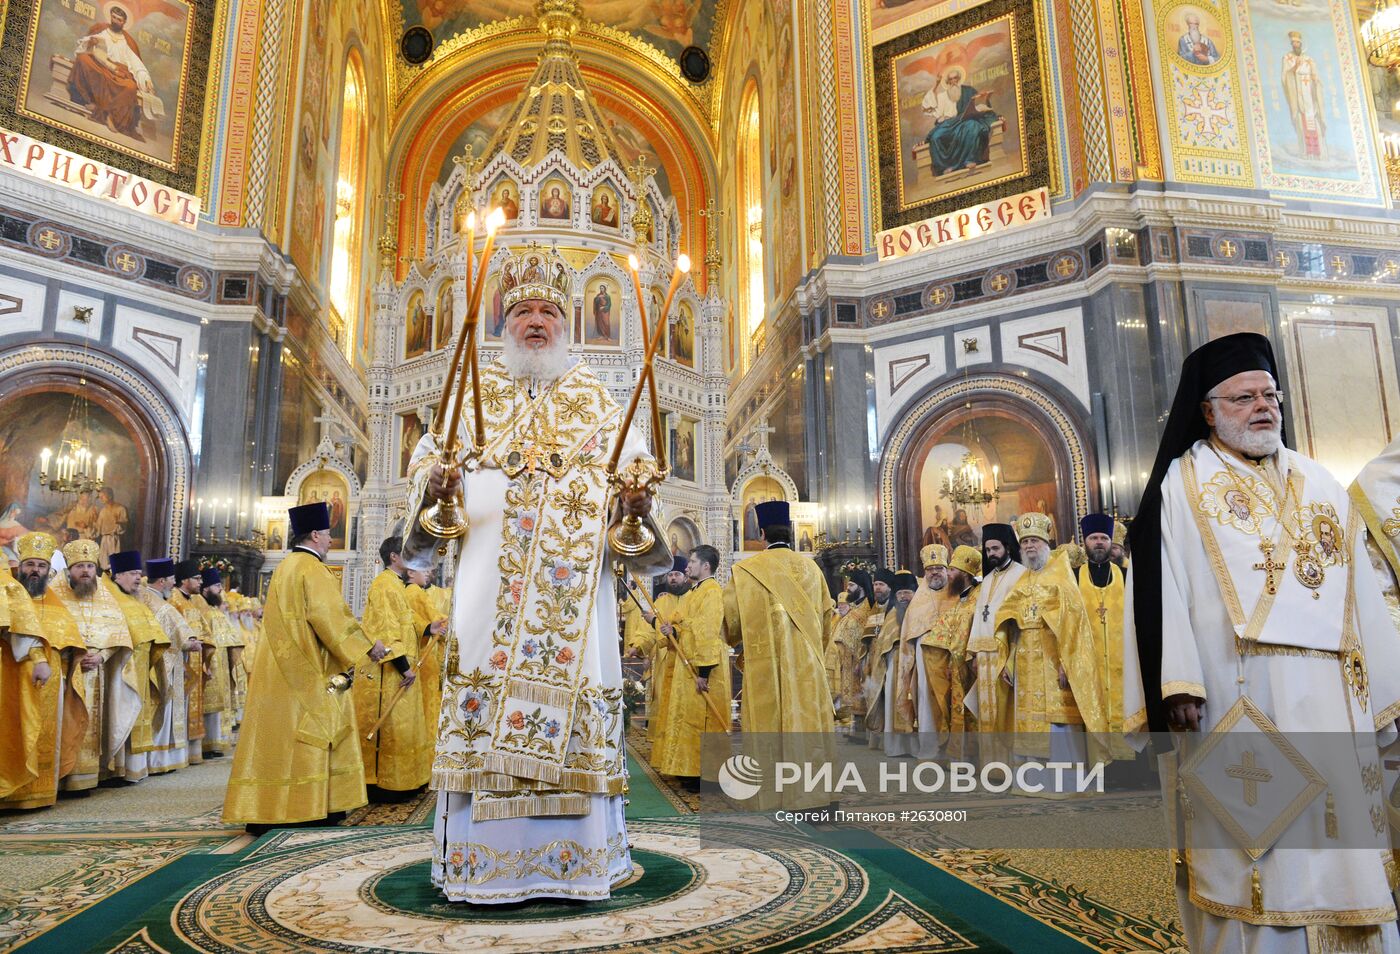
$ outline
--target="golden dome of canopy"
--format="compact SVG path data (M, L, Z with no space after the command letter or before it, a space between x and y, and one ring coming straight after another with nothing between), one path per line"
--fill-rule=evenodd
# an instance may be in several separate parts
M611 131L583 81L571 39L581 24L579 0L540 0L535 6L540 29L547 37L534 74L506 120L489 143L483 157L483 165L503 152L526 169L537 165L557 149L579 170L589 170L611 158L621 168L623 161Z

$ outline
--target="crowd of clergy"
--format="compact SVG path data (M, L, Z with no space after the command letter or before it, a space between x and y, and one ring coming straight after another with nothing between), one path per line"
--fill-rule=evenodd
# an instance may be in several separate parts
M95 541L76 540L61 548L50 534L32 531L16 540L17 563L0 565L0 628L5 644L0 661L0 708L7 730L0 741L0 810L37 809L53 805L59 796L83 797L100 787L121 787L234 753L263 639L263 602L228 588L219 569L194 560L144 559L138 551L112 553L104 572ZM381 801L398 801L423 791L428 779L440 693L441 649L449 602L447 592L401 566L396 537L381 547L384 569L373 582L360 627L386 649L382 665L365 659L356 680L347 673L345 684L361 736L378 726L375 737L359 746L365 786ZM389 701L400 686L411 686L421 672L424 686L408 703L390 709ZM276 706L275 696L254 693L252 705ZM266 711L261 723L275 725L276 711Z
M824 670L823 692L814 694L829 702L830 732L891 755L943 760L982 757L1063 758L1083 762L1088 754L1134 757L1122 744L1123 725L1123 653L1127 557L1125 524L1098 512L1080 520L1081 539L1057 546L1050 516L1026 512L1011 524L993 523L982 527L983 550L930 544L920 550L920 574L851 562L842 568L834 609L815 622L821 638L809 648ZM713 580L719 555L710 546L680 556L649 598L635 583L622 604L624 647L629 659L648 659L647 728L653 768L699 790L702 736L730 727L731 686L743 678L730 656L724 589ZM785 503L760 506L766 550L792 550ZM825 729L821 719L807 719L805 732Z
M0 563L0 632L6 636L0 655L0 709L7 730L0 739L0 809L37 809L53 805L60 794L82 798L98 787L123 787L231 753L246 701L250 668L262 635L262 602L226 587L221 571L193 560L143 559L138 550L112 553L103 572L98 542L79 539L62 546L47 532L29 532L15 541L16 563Z

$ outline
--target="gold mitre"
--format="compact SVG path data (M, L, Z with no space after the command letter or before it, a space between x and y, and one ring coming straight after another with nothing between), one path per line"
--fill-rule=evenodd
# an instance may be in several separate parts
M841 592L837 598L837 605L846 604L848 601L848 594L845 592Z
M952 555L950 564L953 568L958 569L971 576L980 576L982 572L982 556L980 551L970 546L959 545Z
M69 567L86 562L97 564L99 561L100 547L95 541L79 539L71 542L63 547L62 552Z
M520 301L535 299L550 301L567 316L572 295L572 281L569 269L556 251L533 244L509 257L501 270L502 308L507 311Z
M1126 543L1127 527L1123 522L1115 520L1112 535L1112 543L1122 546Z
M58 545L54 537L45 532L28 532L16 540L16 551L20 562L27 560L41 560L52 563L52 556Z
M948 549L944 546L937 544L930 544L923 547L920 552L921 568L926 569L931 566L947 567L949 558Z
M1050 543L1053 535L1053 522L1051 517L1045 514L1037 512L1029 512L1020 515L1015 521L1014 528L1018 541L1031 537L1038 537Z

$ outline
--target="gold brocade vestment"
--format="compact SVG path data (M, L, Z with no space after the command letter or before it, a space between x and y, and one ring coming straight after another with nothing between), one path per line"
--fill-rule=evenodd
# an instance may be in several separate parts
M154 746L154 723L155 714L168 688L164 672L164 657L170 646L170 640L152 613L141 600L122 591L110 577L103 577L101 583L112 595L125 618L132 643L132 663L135 673L135 685L141 696L141 706L138 717L129 737L129 751L134 754L150 753Z
M185 664L185 683L187 702L187 716L186 735L189 748L189 764L199 764L202 760L203 740L206 734L203 716L205 712L207 691L206 686L208 665L215 652L202 618L192 604L189 596L177 588L172 591L168 603L180 615L186 626L201 644L201 649L188 651L184 654Z
M390 652L378 665L366 659L359 664L353 692L366 784L393 791L410 791L426 785L430 773L431 755L419 680L409 687L371 741L364 737L385 713L385 708L403 680L391 660L401 657L413 664L418 660L420 632L403 580L393 570L383 569L371 584L361 625L367 640L383 642Z
M1124 657L1124 621L1125 579L1121 569L1109 562L1109 584L1103 587L1096 586L1087 563L1077 569L1078 584L1094 639L1096 662L1099 674L1106 721L1106 741L1115 759L1132 760L1136 755L1124 738Z
M32 784L39 776L40 741L45 719L56 721L58 711L46 712L43 703L44 691L35 686L32 677L35 664L50 659L40 623L27 592L10 574L8 568L0 561L0 657L0 724L6 727L0 734L0 806L16 792ZM15 658L14 648L27 638L35 641L19 660ZM53 665L50 682L61 682L61 671ZM47 761L51 771L53 754L51 750Z
M90 789L114 772L114 766L140 714L142 697L138 684L131 635L120 606L100 580L91 595L81 598L76 595L65 576L61 575L50 583L49 592L57 596L75 621L88 653L101 654L102 662L90 672L74 671L74 686L83 699L88 718L85 735L79 744L76 766L62 779L62 788L69 791ZM68 742L65 734L63 743L66 750Z
M76 765L81 744L87 733L88 715L78 681L81 675L78 661L86 649L74 619L50 587L40 599L32 599L15 580L13 586L5 586L12 599L11 619L13 624L19 593L29 599L43 642L43 658L49 663L52 673L48 682L33 698L37 721L27 724L34 726L35 775L33 779L12 791L0 801L0 809L33 809L55 804L59 778L70 773ZM30 672L38 657L32 648L23 668ZM24 680L29 690L34 690L33 684L26 673ZM9 647L0 647L0 651L9 652ZM8 575L7 566L0 573Z
M724 733L727 727L717 719L696 686L695 676L673 651L666 654L670 672L666 679L670 688L663 700L665 730L654 745L651 761L658 772L675 776L698 777L701 773L701 741L704 733ZM712 667L708 679L708 693L722 714L730 710L730 683L728 651L722 633L724 618L724 600L722 587L712 578L696 584L681 597L674 614L674 634L681 651L698 673L703 667Z
M861 637L867 620L873 609L870 604L863 600L855 605L842 617L837 620L832 635L832 642L835 649L835 669L836 683L831 686L835 698L837 718L847 718L864 709L863 705L857 706L857 700L864 697L859 676L861 649Z
M348 693L327 691L332 675L354 667L373 648L342 598L340 583L312 552L295 549L275 570L269 584L264 613L265 640L257 659L222 816L225 822L271 824L310 821L365 805L366 793L354 712Z
M744 750L768 767L776 761L819 763L833 759L834 722L825 668L826 618L835 610L825 579L814 561L777 545L736 563L724 592L726 624L729 642L743 642L744 688L741 706ZM777 794L765 789L744 805L748 809L824 807L832 798L825 792L804 793L789 789Z
M167 702L170 709L170 731L168 740L156 743L154 751L168 750L172 752L168 762L168 770L188 766L188 736L189 708L192 703L197 707L199 696L193 693L187 679L188 659L192 656L198 659L198 651L186 651L187 645L198 636L167 598L147 584L140 590L140 599L152 613L170 641L170 649L164 655L163 663ZM202 714L196 709L196 718L202 722ZM202 679L197 684L202 690Z
M996 613L999 668L1012 676L1011 706L1003 712L997 730L1015 734L1014 751L1019 755L1046 758L1050 755L1049 731L1051 725L1083 725L1095 743L1102 743L1107 726L1096 646L1080 592L1070 572L1066 555L1054 553L1043 570L1027 569ZM1059 672L1066 673L1069 688L1060 688Z
M648 686L647 711L648 715L647 735L652 744L651 762L655 765L659 742L664 733L670 686L672 653L669 643L660 633L658 628L662 622L675 623L680 598L669 592L663 592L652 601L656 616L649 625L639 609L637 617L637 626L627 646L629 650L634 647L650 658L650 678Z
M421 695L425 730L425 754L429 772L431 767L432 749L441 708L443 663L446 643L451 634L446 630L435 638L429 632L430 625L440 620L446 620L450 611L450 591L433 586L426 589L415 584L406 586L406 597L413 612L415 629L419 636L418 675L416 691Z

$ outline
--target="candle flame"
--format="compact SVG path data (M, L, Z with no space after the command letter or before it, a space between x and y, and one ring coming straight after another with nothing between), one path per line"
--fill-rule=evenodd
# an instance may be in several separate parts
M683 273L688 274L691 268L691 261L688 255L683 253L678 256L676 265L679 271Z
M639 262L635 254L629 254L628 259L628 264L630 269L635 272L639 271Z
M498 207L492 210L487 218L486 222L488 234L492 234L504 225L506 220L504 210Z
M464 220L464 226L467 231L474 231L476 227L476 214L474 210L467 213Z

